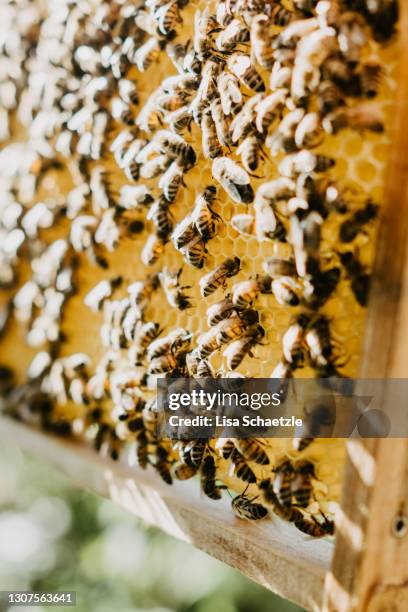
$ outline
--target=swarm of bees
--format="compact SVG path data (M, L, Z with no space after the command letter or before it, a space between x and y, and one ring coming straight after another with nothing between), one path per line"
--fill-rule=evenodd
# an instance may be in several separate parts
M318 445L319 423L331 423L330 407L317 405L308 411L309 432L278 448L269 440L224 438L217 440L192 439L173 441L160 438L156 391L157 378L237 378L262 374L280 380L282 393L294 376L347 377L349 358L336 333L336 304L346 303L360 318L368 299L372 242L380 207L370 192L352 182L340 166L339 142L353 134L373 144L385 142L386 124L381 101L388 70L380 61L382 46L394 39L398 21L398 0L276 0L214 0L192 4L187 0L125 2L23 2L6 2L0 76L0 189L0 286L8 293L0 315L0 336L6 335L12 321L23 327L27 344L37 351L27 369L27 384L15 387L11 368L0 366L0 383L15 416L59 434L78 436L114 460L122 460L124 447L131 446L141 468L152 467L166 483L198 477L203 494L215 501L231 494L231 508L239 519L259 520L276 515L311 537L334 534L333 507L321 502L327 492L313 450ZM66 355L64 321L73 296L81 289L81 271L91 265L99 280L80 297L84 306L99 322L100 351L95 359L81 350ZM132 272L111 262L124 245ZM23 143L16 126L26 130L27 141ZM286 324L271 322L275 315Z

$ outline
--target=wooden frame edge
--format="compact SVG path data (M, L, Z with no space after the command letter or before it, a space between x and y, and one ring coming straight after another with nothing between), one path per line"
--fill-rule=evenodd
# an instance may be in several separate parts
M401 610L408 610L408 536L402 532L397 535L394 528L398 517L404 517L408 509L408 439L353 439L348 441L342 502L332 569L326 577L323 610L343 612ZM377 251L368 312L361 373L361 378L408 378L408 130L405 122L408 117L408 1L400 2L401 13L399 41L400 47L399 74L392 142L385 183L385 199L377 246ZM384 386L383 409L392 416L394 401L391 389Z

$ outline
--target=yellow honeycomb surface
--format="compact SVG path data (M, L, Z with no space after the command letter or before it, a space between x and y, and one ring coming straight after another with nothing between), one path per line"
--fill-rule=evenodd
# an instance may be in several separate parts
M165 78L178 73L169 53L172 44L192 49L193 33L198 31L197 11L216 15L220 5L245 29L262 10L250 2L159 2L133 3L86 0L75 4L42 1L14 3L0 0L5 16L1 25L2 62L0 95L9 126L4 128L0 165L0 188L5 197L1 209L1 266L12 271L10 282L3 281L2 304L12 303L22 286L36 277L36 258L58 239L67 241L63 267L73 268L73 289L60 307L56 323L58 342L45 336L33 341L31 333L36 318L43 312L46 298L39 296L25 322L15 308L1 336L1 363L15 371L13 385L26 383L28 367L40 350L51 355L50 363L81 352L89 356L79 398L68 391L66 397L47 387L54 402L52 420L72 423L71 433L89 443L102 421L119 435L121 445L135 443L136 437L117 420L118 403L112 396L112 379L107 378L102 401L94 397L89 382L109 352L116 374L131 369L135 386L146 400L154 398L154 377L149 379L149 388L142 382L147 362L133 369L128 360L128 346L112 350L100 335L110 302L128 297L128 286L166 268L176 273L182 267L180 281L193 306L182 311L169 305L161 287L154 291L143 313L143 321L159 323L162 337L180 326L192 333L191 349L197 346L201 334L208 330L206 311L237 283L263 273L262 263L269 257L290 258L294 252L290 241L264 240L237 232L230 223L234 214L253 213L253 205L234 202L212 174L213 160L204 158L200 123L193 120L181 136L195 150L196 162L183 174L183 184L170 208L174 228L193 210L197 197L208 184L218 188L213 210L221 219L215 236L205 244L208 251L203 269L192 267L168 239L157 262L147 267L141 260L142 249L155 228L148 216L148 205L129 211L118 209L121 186L146 184L155 199L160 197L159 177L131 182L109 148L119 133L128 130L132 139L141 138L153 143L158 131L168 128L165 110L160 111L160 122L150 131L135 128L141 113ZM346 127L333 136L322 131L321 143L310 151L335 159L335 166L322 175L344 190L348 211L344 214L330 213L322 224L319 254L325 268L339 264L338 252L350 248L368 270L373 262L377 222L366 223L351 245L339 243L339 226L369 199L378 204L382 203L385 168L390 145L389 132L396 81L398 46L394 35L385 41L376 39L368 22L364 22L365 39L358 51L358 66L372 62L383 67L379 91L373 100L343 95L349 109L364 104L374 108L384 127L383 132ZM317 439L303 452L294 451L292 440L264 440L270 463L267 467L250 463L258 478L274 478L271 469L287 457L294 462L308 458L315 466L314 492L308 514L333 518L341 491L344 440ZM329 319L342 375L354 377L358 374L366 309L357 303L344 269L336 289L318 311ZM302 302L296 307L281 306L271 293L259 295L254 304L266 336L242 362L237 371L245 377L269 378L282 356L282 338L296 315L306 310ZM296 11L296 3L282 2L274 5L287 13L287 24L280 23L269 2L264 4L273 41L293 22L314 19L321 11L319 29L332 28L339 41L347 3L325 25L324 4L334 10L338 3L311 2L312 13ZM240 272L206 299L200 295L199 280L228 257L240 257ZM249 178L255 194L261 185L280 176L278 168L286 153L272 154L264 142L265 157ZM115 116L114 101L119 99L119 83L126 78L137 87L138 105L129 104L131 126ZM99 282L121 276L122 282L96 313L83 300ZM89 234L95 248L80 249L73 246L72 227L81 214L95 218ZM112 245L95 243L98 225L110 209L116 210L112 226L119 229L120 238ZM230 464L214 452L218 480L240 494L247 485L230 474ZM138 69L137 47L156 37L162 46L145 72ZM53 216L30 233L30 224L22 221L37 203L43 203ZM159 16L172 5L179 16L174 25L175 37L165 36ZM121 72L113 55L134 41L133 57ZM228 368L221 350L209 358L215 372L226 372ZM4 242L16 228L23 232L21 245L15 251ZM97 77L107 79L107 92L98 98L90 93ZM87 190L87 184L92 188L77 209L71 204L74 191ZM224 26L214 23L206 33L213 46ZM301 378L315 375L309 360L293 374ZM232 52L252 54L254 48L250 41L236 44ZM253 62L269 93L270 71ZM223 155L241 165L237 147L223 148ZM37 422L35 414L22 410L22 403L16 408L20 418ZM126 223L143 220L144 231L133 234ZM98 135L96 113L105 113L106 128ZM74 135L70 152L63 148L61 134ZM106 183L101 191L94 186L99 167ZM167 441L169 469L178 456ZM88 416L96 405L104 412L100 420ZM103 268L92 258L92 249L107 261ZM244 104L255 94L241 84ZM13 222L12 206L17 202L22 208ZM281 214L282 223L289 233L289 214ZM289 89L283 115L291 110ZM307 111L316 110L316 99L313 95ZM220 63L229 58L227 53L216 53ZM157 451L152 444L149 449L154 463ZM247 493L259 494L255 483ZM93 140L94 150L87 148L86 141ZM125 24L133 35L125 38ZM102 444L102 452L109 452L109 444ZM44 322L49 331L52 317ZM208 59L201 57L202 70ZM279 127L275 123L268 135Z

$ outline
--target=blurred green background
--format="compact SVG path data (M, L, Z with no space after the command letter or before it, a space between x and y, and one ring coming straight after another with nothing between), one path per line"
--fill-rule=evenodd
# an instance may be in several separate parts
M77 612L135 612L140 611L163 612L172 611L195 612L243 612L260 611L299 612L301 609L279 598L247 579L243 575L192 547L143 524L130 514L118 508L110 502L75 487L54 469L22 454L18 448L9 445L0 447L0 590L73 590L77 592L77 606L73 609ZM7 611L26 612L62 610L56 607L19 607L7 607Z

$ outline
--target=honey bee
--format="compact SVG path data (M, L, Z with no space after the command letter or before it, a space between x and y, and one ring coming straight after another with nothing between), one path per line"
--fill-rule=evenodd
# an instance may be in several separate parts
M294 499L297 505L305 509L310 503L313 491L312 478L316 480L315 468L313 463L307 460L303 460L295 465L295 475L291 486Z
M209 361L204 359L203 359L198 362L195 376L197 377L195 378L214 378L214 371Z
M163 190L163 194L168 203L172 203L176 199L180 186L184 184L183 181L183 167L178 160L174 160L170 165L166 171L160 179L159 184L159 188Z
M264 270L267 275L273 278L281 276L296 276L296 270L295 263L293 259L284 259L273 257L271 257L265 260L264 260L262 265Z
M335 421L335 412L336 410L333 398L330 400L326 399L324 403L317 403L309 407L305 407L305 417L306 430L303 435L294 437L293 442L293 448L298 451L301 452L310 446L316 438L321 434L322 426L332 426Z
M170 129L180 136L186 128L190 129L192 118L187 105L185 105L167 114L165 120L169 125Z
M215 445L216 450L218 451L221 457L225 459L229 459L233 453L237 453L233 440L230 438L218 438Z
M244 358L248 355L251 357L253 356L251 352L255 345L259 343L261 339L265 336L265 330L258 324L248 328L246 332L238 339L234 341L225 349L223 354L227 361L227 367L231 370L235 370L242 362Z
M257 198L264 200L273 206L280 200L287 200L296 194L296 183L291 179L287 177L278 177L280 178L261 184L257 190Z
M168 130L161 130L155 134L155 138L162 148L162 153L169 153L177 157L186 170L194 165L196 161L196 155L193 148L180 136Z
M218 345L221 346L241 336L246 333L252 334L253 330L251 329L246 332L245 331L248 325L252 325L259 322L259 313L255 310L245 310L235 317L221 321L214 329Z
M203 113L207 108L211 100L213 100L216 95L216 86L217 78L221 70L220 64L214 61L214 55L211 60L206 61L202 70L201 77L201 81L198 90L194 99L190 105L190 111L196 124L200 126Z
M355 298L361 306L367 306L369 288L371 275L367 273L363 265L352 252L348 251L348 252L339 253L340 260L351 282L351 288Z
M147 438L150 443L157 443L159 424L159 413L157 409L157 404L156 399L151 399L144 407L142 411L142 416L146 434Z
M111 103L112 115L113 118L129 126L134 126L134 119L133 114L128 104L123 101L122 99L118 98L114 98Z
M215 269L203 277L201 277L199 283L202 297L206 297L210 295L220 287L226 287L226 279L227 279L237 274L240 269L240 259L237 257L233 257L225 260L222 264L218 265Z
M200 360L205 359L220 348L219 341L217 337L219 330L218 325L201 335L198 339L198 345L196 354Z
M294 372L293 364L288 363L284 360L279 361L272 372L269 378L275 378L279 379L279 386L277 390L279 394L281 399L281 403L285 402L288 394L289 388L289 383L293 376L293 370Z
M173 224L170 213L168 200L165 196L161 196L150 208L147 218L153 222L156 228L156 236L165 242L173 230Z
M252 305L260 293L269 293L270 279L258 275L255 277L235 284L232 288L232 301L233 307L241 309L247 308L247 307Z
M219 25L225 27L232 21L233 17L230 11L226 1L221 1L217 3L216 12L216 20Z
M289 460L286 460L273 469L276 474L273 481L273 490L276 495L279 502L283 507L290 507L292 504L292 483L295 476L295 471L293 465Z
M214 459L211 454L207 454L204 458L200 467L201 487L205 495L214 500L218 500L222 498L221 490L222 492L221 486L216 484L216 464Z
M241 213L243 214L234 215L231 219L231 226L238 232L245 235L252 235L254 231L255 223L255 217L250 214Z
M373 30L376 40L380 41L384 41L392 37L395 32L395 26L398 21L399 15L399 4L394 0L385 1L383 0L378 0L371 2L367 2L365 6L367 10L366 17Z
M314 268L308 279L304 281L304 291L303 296L306 303L312 308L316 309L322 306L331 296L338 284L341 274L340 267L335 266L323 271L320 268L319 264L315 264Z
M180 250L184 256L186 262L195 267L199 269L203 268L208 252L205 246L205 242L202 237L198 234L182 248Z
M159 285L159 279L157 274L152 276L148 275L144 281L138 281L127 286L127 290L129 294L131 303L143 310L146 308L150 301L153 294L157 289Z
M241 107L243 100L239 84L235 76L223 70L219 76L217 82L217 86L220 97L221 104L224 115L229 116L236 109Z
M166 52L169 58L172 62L177 71L181 74L184 72L184 59L188 51L190 44L190 40L184 44L176 42L169 41L166 46Z
M119 276L109 281L105 280L101 281L88 292L84 299L85 305L95 312L100 311L104 303L112 294L115 289L120 286L123 280L121 276Z
M215 24L213 23L213 19L208 6L202 12L197 9L194 16L194 28L193 47L195 52L200 60L205 60L211 53L211 46L212 44L211 33L214 29Z
M191 215L197 230L204 240L208 240L215 235L217 224L221 218L213 211L211 207L216 195L216 188L210 184L197 196L194 209Z
M219 141L217 133L215 124L211 115L211 112L209 108L203 115L201 122L202 138L202 144L203 154L206 159L213 159L222 155L223 151Z
M255 483L257 479L254 472L247 462L238 451L235 450L231 457L231 466L230 473L238 478L244 482L249 483Z
M294 136L294 141L298 149L306 148L312 148L321 144L323 138L319 115L315 112L308 112L301 120L297 126Z
M246 460L255 462L260 465L267 465L270 463L269 458L267 454L263 448L260 442L255 439L246 438L238 439L238 438L233 440L235 446L240 453Z
M160 90L154 92L147 100L138 114L135 122L138 128L147 132L150 132L158 128L162 125L162 114L157 106L157 99L159 95Z
M312 14L314 10L318 0L293 0L294 7L298 10L308 15Z
M181 74L168 77L164 79L161 83L161 88L165 93L178 95L183 100L188 100L191 95L191 93L198 89L199 85L199 82L197 78L194 74L187 74L183 72Z
M237 113L230 124L230 134L232 143L237 143L242 139L251 134L255 131L254 124L256 117L255 109L260 99L262 99L262 94L257 94L257 95L250 97L243 106Z
M267 133L269 128L280 115L282 109L287 97L287 91L284 89L278 89L277 91L262 99L257 103L255 108L256 116L255 125L259 133Z
M145 185L142 184L134 186L130 185L125 185L121 187L120 191L119 206L126 210L137 210L141 207L145 207L153 202L153 197L149 188Z
M171 352L176 352L179 350L187 350L191 342L191 334L186 330L182 328L176 328L170 332L167 336L157 339L150 344L147 350L147 357L149 361L151 361L156 358L167 354Z
M346 60L351 63L360 61L361 51L367 40L366 29L366 23L363 16L354 11L341 11L343 12L337 16L336 23L338 30L338 37L339 47Z
M241 161L243 166L248 173L256 171L259 165L260 161L262 157L261 142L257 136L253 135L251 136L247 136L241 143L236 152L236 154L241 156Z
M352 108L341 107L326 115L322 122L322 126L325 131L330 134L335 134L347 127L360 131L366 130L378 133L384 132L384 126L381 114L378 109L371 106L360 105Z
M141 255L141 259L144 265L149 266L154 265L158 260L164 251L164 243L162 239L158 236L152 233L148 238L142 250Z
M309 19L295 20L295 21L287 25L281 32L273 44L274 48L278 48L283 47L292 48L296 47L297 42L317 29L319 25L317 18L311 18Z
M274 485L270 479L264 479L258 484L259 488L262 492L263 499L266 504L272 506L274 512L282 519L291 522L303 519L303 515L301 511L294 507L289 503L285 505L281 503L278 496L274 490ZM289 497L288 487L285 487L284 492ZM283 480L280 476L278 479L277 485ZM276 477L274 481L275 483Z
M251 26L250 36L252 52L255 60L264 68L268 70L272 69L274 61L272 46L272 39L269 27L270 21L267 15L262 14L256 16L252 19Z
M237 517L246 520L260 520L264 518L268 515L268 510L261 504L256 502L257 496L250 498L245 495L245 490L242 494L235 496L231 503L232 508Z
M280 305L295 306L299 305L300 301L299 293L300 291L300 285L293 277L287 276L282 276L272 280L271 287L272 292L275 298Z
M207 448L207 440L198 438L189 441L184 447L184 453L189 455L189 463L198 469L201 466L203 461L205 452Z
M117 436L115 432L108 424L104 423L104 424L99 425L97 433L94 442L95 448L97 451L101 451L103 447L111 459L115 461L119 459L122 446L121 440Z
M138 164L144 164L154 156L161 152L161 146L156 140L152 139L144 144L142 148L136 153L135 159Z
M190 49L185 55L183 59L183 70L198 76L201 74L202 68L202 62L197 55L194 50L195 49Z
M162 445L160 444L156 446L154 456L155 454L155 461L153 464L155 469L158 473L164 482L171 485L173 481L170 468L171 464L169 457L171 453Z
M178 24L182 23L182 19L179 11L178 0L170 0L170 2L165 3L154 11L154 17L157 22L160 33L167 36L173 32L177 29Z
M339 237L342 242L347 243L353 241L362 230L365 225L376 218L378 214L379 206L369 201L363 208L358 210L348 219L340 225L339 233Z
M222 147L230 147L232 143L231 138L229 131L229 126L224 113L220 99L217 97L211 102L210 109L212 118L214 123L217 136L219 142Z
M123 101L135 105L139 104L139 97L138 93L137 88L134 82L128 79L121 79L118 84L119 88L119 94Z
M231 298L228 294L223 300L212 305L208 308L206 312L207 316L207 322L210 327L214 327L218 323L223 320L229 317L234 311L234 305L231 300Z
M323 220L320 214L314 211L308 211L303 215L304 211L300 209L290 216L290 241L293 247L297 272L300 277L304 277L316 270L321 234L321 227Z
M333 81L329 80L325 80L320 83L318 90L318 104L320 113L324 116L333 111L339 107L344 106L345 102L339 89L337 85Z
M168 268L163 268L162 272L159 272L159 279L166 296L168 302L173 308L177 308L181 311L191 308L191 302L189 297L184 293L184 289L189 288L186 286L184 287L179 285L179 279L182 272L182 267L176 273L172 273Z
M312 322L305 336L305 341L310 353L310 357L313 363L324 365L331 359L333 351L333 346L331 338L330 327L329 321L326 316L320 315L316 320Z
M140 177L146 179L151 179L155 178L161 174L167 169L171 162L171 159L166 155L159 155L149 160L144 163L139 167Z
M327 535L333 535L334 533L335 526L334 521L328 520L326 516L322 514L324 520L323 523L319 521L312 515L311 520L304 517L298 509L295 516L296 517L292 519L295 525L299 530L308 535L315 537L323 537Z
M335 48L336 42L336 30L331 27L322 27L309 32L301 37L296 49L297 56L297 60L299 63L303 62L307 65L320 66ZM340 19L345 20L345 14ZM292 25L295 25L295 21Z
M274 240L275 239L281 242L286 242L286 229L282 222L267 201L263 198L258 190L256 195L254 207L255 213L255 233L258 241Z
M157 337L161 332L160 324L153 322L147 322L137 326L134 336L131 339L136 342L137 346L141 349L146 349Z
M186 104L186 97L180 93L166 93L168 94L163 94L157 97L156 104L159 109L164 112L168 113L166 117L162 119L167 123L171 123L175 114L182 109L189 108Z
M231 198L236 202L248 204L252 202L254 198L254 193L250 183L249 174L235 162L226 157L219 157L214 160L212 166L213 177L219 182Z
M142 469L146 469L149 462L148 441L147 435L146 435L145 431L140 431L137 436L136 443L136 451L138 464Z
M168 373L175 372L175 371L179 372L181 368L185 365L185 354L180 351L176 353L169 353L153 359L149 362L148 369L148 374L155 374L155 375Z
M291 80L292 73L292 69L284 65L276 59L273 65L270 75L270 87L271 91L275 91L279 89L285 89L289 92Z
M188 374L191 377L195 377L197 372L198 364L200 363L201 359L196 348L193 350L187 353L186 358L186 363Z
M179 250L187 245L197 237L198 233L194 221L190 215L187 215L175 228L172 235L172 241L176 249Z
M134 55L134 61L137 67L140 72L145 72L152 64L158 60L160 52L160 48L158 40L153 35L141 46L137 50Z
M300 151L286 156L280 163L278 167L279 172L285 177L293 178L300 174L305 174L313 172L324 172L326 171L335 165L335 160L326 156L315 154L307 150L302 150Z
M308 316L304 314L300 314L290 326L282 338L283 352L283 356L287 363L292 364L292 368L298 368L302 366L304 362L305 354L304 348L305 334L309 324L310 320Z
M265 92L265 85L262 78L253 65L249 56L241 53L234 53L227 59L228 68L241 82L247 88L257 92Z
M236 46L249 40L249 31L245 25L238 19L234 19L216 36L215 45L216 49L221 52L231 52Z

